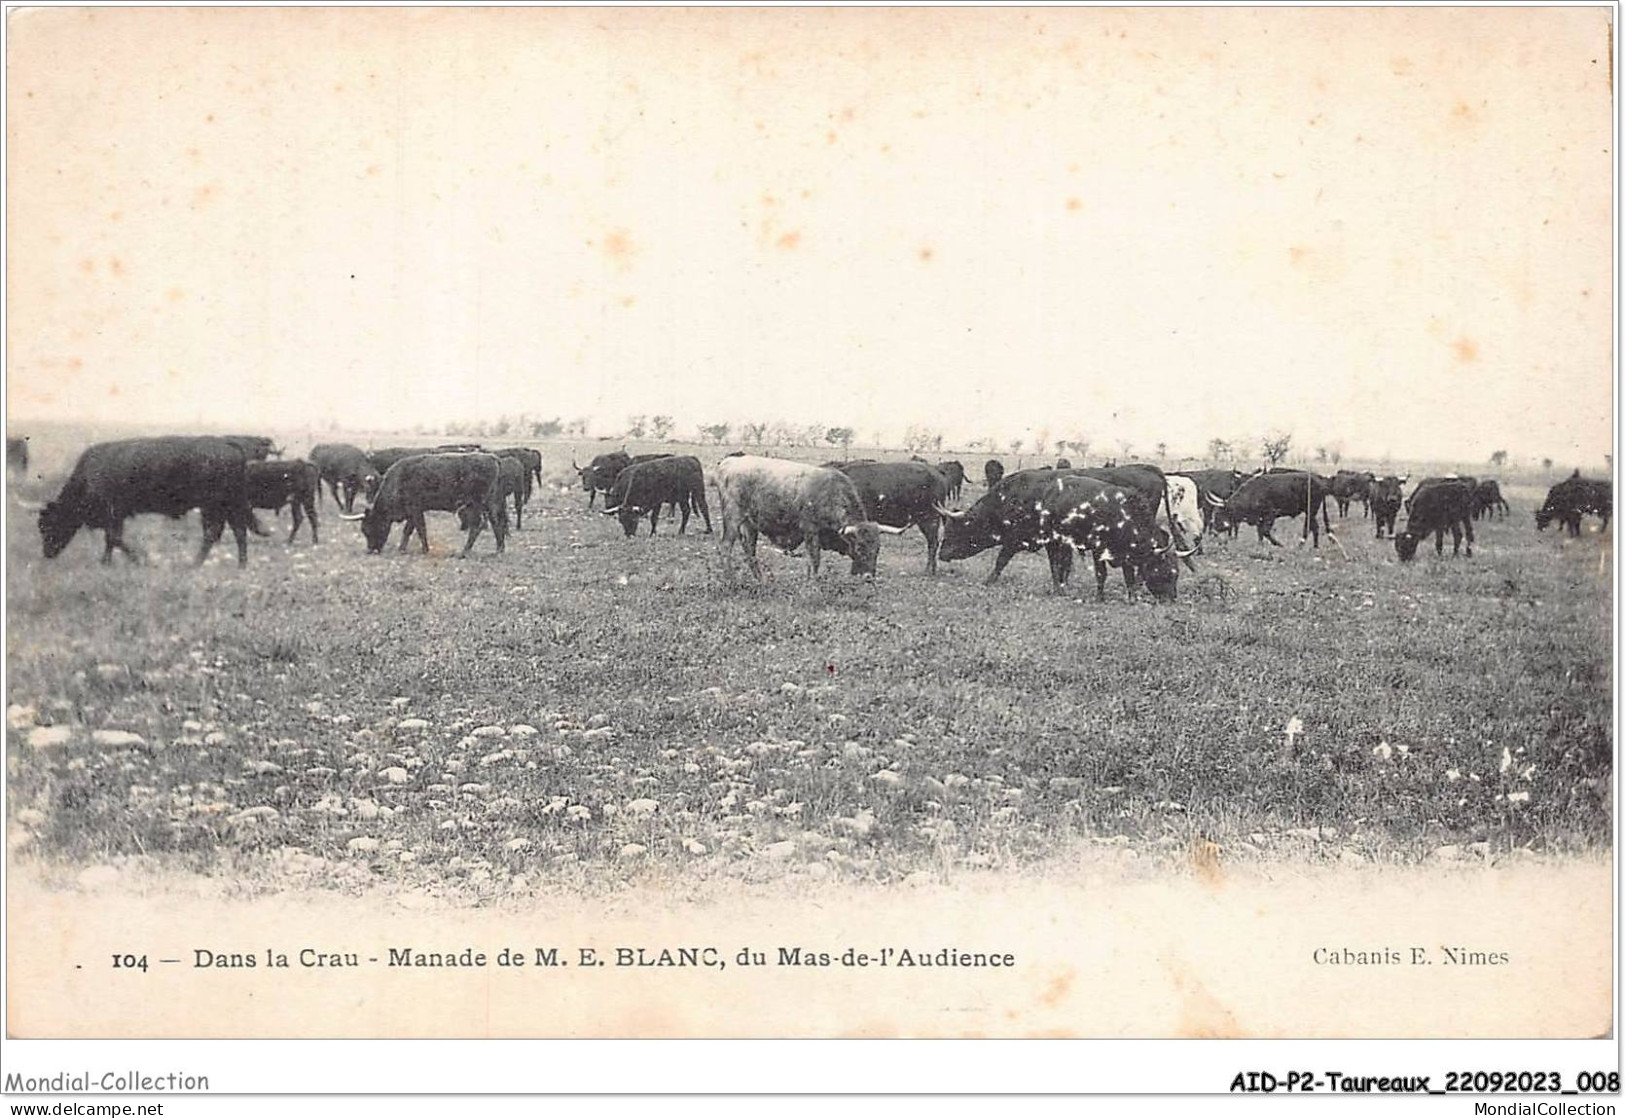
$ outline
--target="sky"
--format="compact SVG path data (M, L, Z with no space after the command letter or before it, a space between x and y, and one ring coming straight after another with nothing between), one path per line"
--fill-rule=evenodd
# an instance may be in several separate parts
M896 436L915 424L943 432L949 443L1034 436L1196 454L1215 436L1241 442L1279 431L1356 456L1479 460L1494 451L1596 463L1612 446L1611 44L1608 9L438 10L56 9L11 14L8 47L7 418L281 429L312 424L377 429L512 415L590 417L594 433L619 433L630 415L671 414L681 433L705 423L786 420Z

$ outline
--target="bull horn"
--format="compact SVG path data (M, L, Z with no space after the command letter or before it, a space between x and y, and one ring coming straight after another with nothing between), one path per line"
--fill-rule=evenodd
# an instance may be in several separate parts
M954 519L960 519L965 516L965 512L951 510L940 504L933 503L933 509L940 515Z
M365 508L362 512L356 513L350 513L338 512L337 514L340 519L348 521L356 521L364 519L367 511Z
M881 524L875 522L875 526L878 531L886 534L899 535L907 531L907 526L899 527L894 527Z
M581 467L579 467L572 454L571 466L572 470L579 473L581 471Z
M14 498L16 502L21 508L31 511L38 511L42 510L46 507L45 503L32 501L19 496Z
M617 514L622 506L618 505L613 508L605 508L600 510L601 514L608 516Z
M1226 506L1226 501L1214 494L1209 493L1208 496L1208 500L1213 506L1222 508Z
M1196 554L1199 549L1193 546L1187 549L1181 549L1174 546L1174 554L1179 558L1184 559L1192 555Z

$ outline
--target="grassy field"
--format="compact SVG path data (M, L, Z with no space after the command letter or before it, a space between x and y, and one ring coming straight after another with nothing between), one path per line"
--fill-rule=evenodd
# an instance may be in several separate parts
M997 587L982 587L990 553L927 577L919 534L886 540L876 584L853 581L839 562L810 584L803 559L767 551L765 585L726 578L701 522L626 541L614 520L589 513L567 467L604 444L543 443L546 483L500 557L487 533L464 561L454 517L430 515L431 554L366 555L359 530L323 509L321 545L256 538L241 572L228 545L196 571L197 520L136 519L127 534L152 563L99 565L100 536L80 536L57 561L43 561L32 515L8 502L8 761L11 853L52 873L184 870L222 876L244 890L413 888L470 900L661 881L686 891L711 880L890 879L1036 866L1092 845L1143 859L1400 863L1598 850L1611 835L1611 540L1591 530L1574 542L1532 527L1545 479L1507 479L1511 518L1481 523L1476 557L1399 563L1358 513L1339 527L1346 551L1213 540L1170 606L1127 600L1119 578L1098 605L1087 573L1055 597L1042 556L1018 558ZM27 498L52 495L85 440L35 438ZM681 448L712 465L727 448Z

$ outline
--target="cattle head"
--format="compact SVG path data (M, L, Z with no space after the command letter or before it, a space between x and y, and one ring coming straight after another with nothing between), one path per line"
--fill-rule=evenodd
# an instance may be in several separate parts
M84 518L81 511L68 502L60 498L45 505L38 513L39 529L42 537L45 558L50 559L61 553L84 524Z
M1156 534L1158 542L1149 555L1139 563L1139 573L1153 597L1162 601L1174 601L1177 596L1178 564L1177 559L1185 559L1184 555L1173 548L1166 532L1158 529Z
M392 522L387 513L380 507L374 505L367 508L361 515L360 519L362 531L367 543L368 553L380 553L389 538Z
M1414 559L1422 536L1407 530L1394 535L1394 545L1399 559L1403 562L1408 562Z
M1556 514L1550 506L1546 506L1536 511L1534 515L1535 522L1538 530L1542 531L1556 518Z
M998 504L986 496L966 511L953 511L939 504L934 508L942 516L943 532L938 558L947 562L966 559L1000 543L1003 525L998 514Z
M359 513L339 513L340 520L359 521L369 553L379 553L387 541L394 522L385 510L376 504L370 504Z

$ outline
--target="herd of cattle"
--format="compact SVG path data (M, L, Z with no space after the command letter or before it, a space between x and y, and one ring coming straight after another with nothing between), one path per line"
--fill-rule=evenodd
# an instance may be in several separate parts
M997 460L985 464L986 493L967 509L953 509L967 480L961 462L852 460L815 465L739 453L724 457L709 476L719 500L724 564L739 545L754 576L762 577L755 550L761 536L788 554L804 548L815 576L824 550L850 558L853 574L874 575L882 536L918 528L927 542L927 570L997 547L990 584L1018 553L1046 551L1055 587L1065 586L1076 552L1090 553L1101 599L1110 568L1119 568L1130 591L1142 583L1158 599L1174 598L1180 562L1191 568L1206 534L1235 534L1247 523L1275 547L1274 523L1302 515L1304 539L1330 534L1329 501L1346 517L1356 502L1407 562L1429 534L1441 556L1446 531L1472 555L1473 521L1509 512L1496 481L1454 476L1423 479L1406 495L1407 477L1341 471L1330 477L1299 469L1166 471L1146 463L1074 469L1069 462L1006 474ZM104 563L118 550L140 559L122 537L123 524L132 514L155 513L178 518L197 508L203 522L202 563L229 524L236 539L239 564L247 562L247 534L266 535L253 511L292 508L290 544L308 518L313 543L319 539L317 508L325 487L344 520L359 521L369 552L380 552L398 522L403 550L414 534L428 551L426 511L455 512L466 535L463 556L489 524L499 553L506 545L510 501L516 529L542 473L541 453L526 446L488 450L474 443L365 451L347 444L318 444L306 460L288 459L264 436L165 436L95 444L83 451L57 498L38 509L45 557L57 556L81 528L104 532ZM663 508L681 513L680 535L696 511L712 532L705 469L693 455L628 455L623 449L573 467L592 508L599 495L630 538L646 515L655 534ZM1535 520L1541 530L1554 521L1575 536L1586 513L1611 518L1612 481L1581 478L1578 471L1551 489ZM27 469L27 441L8 438L8 467Z

